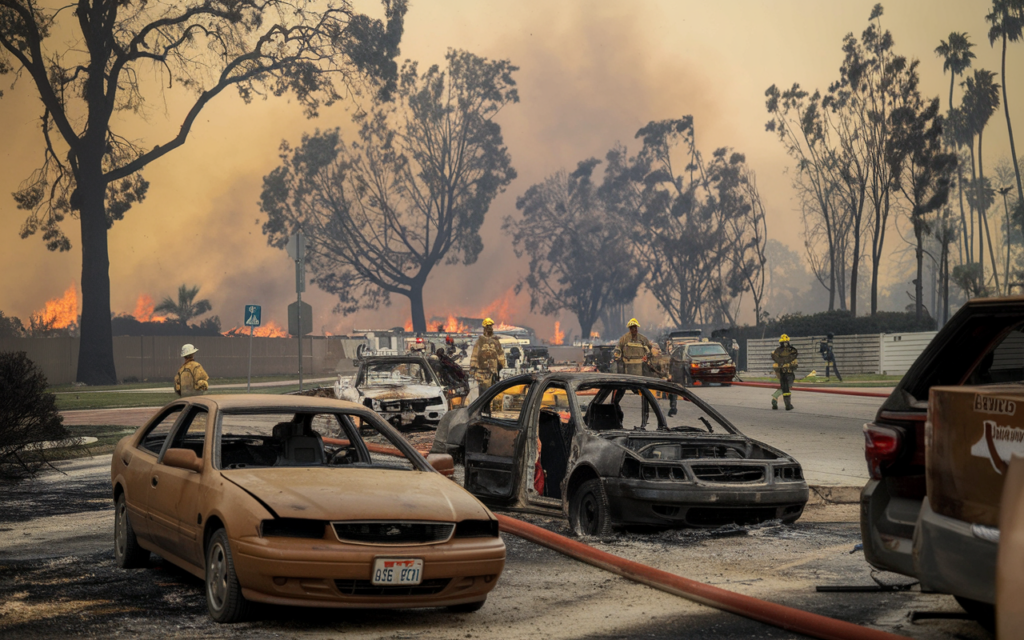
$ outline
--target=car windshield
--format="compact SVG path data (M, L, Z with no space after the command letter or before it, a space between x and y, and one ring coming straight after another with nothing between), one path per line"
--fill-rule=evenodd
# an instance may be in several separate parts
M248 468L287 467L367 467L425 471L425 464L396 433L378 420L341 412L276 410L278 411L222 412L218 421L214 464L216 468L226 470Z
M591 431L647 431L668 430L677 432L720 433L738 433L734 428L726 425L680 394L671 394L670 387L663 385L642 385L610 382L582 384L576 390L577 400L584 415L584 422Z
M396 361L392 362L367 362L362 377L361 384L372 385L398 385L417 384L436 385L434 378L420 361Z
M689 347L689 354L692 356L728 355L727 351L719 344L715 343L713 344L706 344L694 345Z

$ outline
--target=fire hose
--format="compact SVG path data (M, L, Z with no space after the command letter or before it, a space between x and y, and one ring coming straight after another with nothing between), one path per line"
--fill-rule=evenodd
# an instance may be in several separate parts
M901 636L747 596L692 580L613 555L531 524L506 516L496 514L501 530L622 577L683 598L787 630L813 637L831 640L896 640Z
M904 637L725 590L619 557L520 520L499 514L495 514L503 531L619 576L695 602L787 630L826 640L894 640ZM397 448L364 442L370 451L387 455L404 456ZM324 442L348 447L351 441L325 437Z
M843 395L882 398L888 398L890 394L886 393L863 391L857 391L848 389L826 388L817 388L793 385L790 390ZM734 381L729 384L740 386L744 386L777 389L779 385L771 383L761 382L746 382Z

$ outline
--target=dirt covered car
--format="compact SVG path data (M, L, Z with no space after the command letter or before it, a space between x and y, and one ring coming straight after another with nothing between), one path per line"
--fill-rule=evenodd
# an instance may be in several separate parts
M366 407L331 399L265 395L211 396L182 399L159 410L147 424L118 443L112 457L111 475L115 512L115 559L124 568L146 566L152 552L204 580L209 613L218 623L242 620L253 612L253 603L323 607L392 608L448 606L465 612L480 609L504 568L505 550L495 518L482 503L437 471L451 471L453 462L447 456L424 458L396 431Z
M465 488L486 503L514 509L544 510L564 513L578 534L604 534L621 525L708 526L778 520L791 523L801 516L809 494L800 464L782 451L747 437L716 411L680 385L641 377L611 374L546 372L513 377L493 386L467 407L450 412L438 426L431 453L448 453L465 462ZM669 418L669 394L679 395L678 414Z
M717 383L729 386L735 377L736 367L730 355L722 345L716 342L692 342L674 348L671 354L670 365L670 374L672 380L685 386L692 386L694 382L707 383Z
M366 406L379 414L393 426L435 426L452 406L460 406L469 392L468 377L443 353L431 355L411 353L407 355L368 356L358 361L358 368L351 380L339 384L336 391L337 397Z

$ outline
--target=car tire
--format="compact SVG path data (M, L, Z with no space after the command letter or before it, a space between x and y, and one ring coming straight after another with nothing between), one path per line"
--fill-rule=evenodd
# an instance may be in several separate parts
M578 536L588 535L605 536L612 534L609 504L608 499L600 479L594 478L583 483L577 491L571 496L569 513L571 530Z
M211 617L218 623L231 623L245 620L251 616L252 606L244 597L234 569L231 550L225 530L221 528L212 534L207 547L205 584L207 606Z
M472 613L481 609L486 602L486 596L484 599L474 602L452 605L446 608L450 613Z
M115 559L118 566L125 569L146 567L149 563L150 552L140 546L130 520L127 508L125 495L123 492L117 499L115 510L115 530L114 534L115 548Z

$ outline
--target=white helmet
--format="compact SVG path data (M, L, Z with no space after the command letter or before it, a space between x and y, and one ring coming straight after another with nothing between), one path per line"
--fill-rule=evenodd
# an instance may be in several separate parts
M181 349L181 357L185 357L194 354L198 352L198 349L191 344L185 344Z

